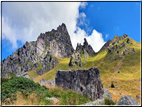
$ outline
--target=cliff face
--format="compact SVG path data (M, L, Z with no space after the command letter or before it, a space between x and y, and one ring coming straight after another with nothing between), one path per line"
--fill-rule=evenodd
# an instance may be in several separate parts
M56 86L61 87L66 90L69 89L73 91L75 91L83 95L87 95L91 100L95 100L102 97L104 93L103 86L101 82L101 81L98 68L94 67L95 68L91 68L87 70L80 70L82 69L78 70L64 71L59 70L56 72L56 76L55 81Z
M54 28L51 32L41 33L40 35L37 39L37 41L27 42L26 42L24 46L20 48L15 52L2 61L2 77L5 78L12 77L10 76L14 75L18 76L24 74L25 76L25 72L29 71L33 71L33 70L39 75L43 74L56 66L58 62L56 58L53 56L62 57L70 57L72 54L74 50L71 43L70 37L67 31L65 24L63 24L56 29L58 30L54 30ZM28 73L26 76L27 77Z
M60 25L62 26L57 27L57 30L54 30L54 29L50 32L46 32L45 34L41 34L38 39L40 41L43 41L41 45L41 42L40 42L39 46L42 47L43 51L46 50L46 46L48 45L49 46L48 49L51 55L52 54L53 56L62 57L70 57L72 54L74 50L72 46L72 43L71 42L70 37L67 31L66 26L65 24ZM39 50L40 55L41 54L40 51L42 50Z

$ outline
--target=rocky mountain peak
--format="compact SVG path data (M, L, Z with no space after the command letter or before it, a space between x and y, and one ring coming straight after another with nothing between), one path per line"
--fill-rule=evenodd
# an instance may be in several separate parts
M129 35L125 34L123 36L119 36L115 35L116 36L112 39L114 40L110 40L106 43L105 44L102 48L101 50L105 49L103 50L107 49L108 51L107 55L109 59L106 59L112 61L117 59L121 59L124 55L131 54L135 54L135 50L132 46L133 43L131 38L127 36Z
M78 53L84 53L82 54L86 53L83 51L85 51L91 56L95 54L95 53L92 47L90 46L92 45L89 45L85 37L84 40L83 46L79 43L77 43L76 51L80 52Z
M65 24L63 23L57 27L57 31L66 32L67 32L67 29Z
M14 53L10 56L4 60L2 62L2 77L9 77L6 75L12 74L17 75L15 76L21 75L25 72L31 71L35 71L38 75L41 75L48 71L56 66L58 62L56 58L57 57L66 57L70 57L74 51L70 38L70 35L69 35L65 24L63 22L58 28L57 26L57 30L54 30L43 33L40 33L40 35L37 39L36 41L28 42L27 42L20 48ZM55 57L53 56L57 56ZM28 76L28 73L27 74Z
M83 47L84 45L84 47L88 46L88 43L85 37L84 39Z

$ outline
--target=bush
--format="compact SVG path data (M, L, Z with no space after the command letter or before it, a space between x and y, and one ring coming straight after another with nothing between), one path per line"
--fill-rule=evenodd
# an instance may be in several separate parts
M108 98L105 98L105 105L115 105L116 103L117 102L112 102L114 101Z
M115 88L114 83L113 85L113 81L111 84L111 88Z
M10 79L6 78L1 78L1 82L3 83L8 81Z
M61 88L52 88L48 90L45 86L40 86L40 84L39 83L35 83L33 80L21 77L16 77L9 79L7 82L3 82L2 85L2 103L5 104L16 104L14 103L20 100L16 98L19 96L21 96L21 101L29 101L25 104L29 104L30 101L33 104L45 104L43 105L49 104L53 104L50 101L45 99L47 97L54 97L59 99L61 105L77 105L87 103L89 101L91 101L86 97L81 95L75 92L70 91L72 90L65 91Z
M3 82L2 85L2 102L7 98L11 98L12 93L13 94L16 94L18 91L22 93L25 97L29 96L32 92L34 92L38 93L38 91L41 91L39 92L44 91L48 89L45 87L41 87L39 83L35 83L33 80L22 77L15 77L10 79L6 82Z

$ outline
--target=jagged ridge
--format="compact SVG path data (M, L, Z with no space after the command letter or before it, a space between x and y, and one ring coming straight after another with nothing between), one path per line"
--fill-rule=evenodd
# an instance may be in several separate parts
M37 39L37 41L27 42L26 42L24 46L20 48L15 52L2 61L2 77L7 78L12 76L13 75L20 76L24 76L29 78L28 74L24 72L31 71L35 71L32 73L35 73L39 75L41 75L48 71L56 66L58 62L56 58L53 56L62 57L70 57L72 54L74 50L71 43L70 37L67 31L65 24L60 25L62 26L57 27L57 30L54 30L54 28L51 32L41 33L40 35Z

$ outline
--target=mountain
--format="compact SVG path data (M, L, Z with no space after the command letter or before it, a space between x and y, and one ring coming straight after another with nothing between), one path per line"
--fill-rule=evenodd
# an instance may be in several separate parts
M36 82L40 82L41 80L45 80L45 82L50 81L55 81L56 72L61 70L66 71L66 70L70 71L74 70L78 71L78 69L86 70L96 66L99 69L100 77L103 87L107 88L110 92L112 96L113 101L118 101L122 96L127 95L131 96L139 102L141 101L140 90L141 79L140 74L141 74L140 67L140 54L141 48L140 46L141 42L138 43L126 34L119 36L115 35L113 39L106 42L99 52L94 52L93 48L89 44L85 38L83 45L77 44L76 50L73 49L69 34L68 33L65 24L61 24L55 31L54 28L51 32L41 33L37 40L38 41L27 42L24 46L20 48L9 57L2 61L2 77L9 78L13 76L22 76L33 79L35 83ZM69 66L71 61L71 57L73 58L72 60L75 65ZM84 82L83 78L79 79ZM84 78L86 77L89 75L85 75Z
M29 72L36 76L39 75L41 75L48 71L56 66L58 62L56 58L54 57L70 57L72 54L74 50L71 43L70 37L69 35L65 24L63 24L58 27L57 26L57 30L53 30L49 32L43 33L40 34L36 41L28 42L26 42L24 46L20 48L15 52L2 61L2 77L8 78L14 75L19 76L23 76L29 78L28 74L25 72Z
M79 52L79 51L74 53L73 56L73 62L75 62L75 56L79 56L80 57L76 57L78 65L69 66L69 62L71 61L71 58L61 58L57 57L58 61L58 63L55 68L51 69L49 72L37 77L34 81L36 82L40 82L41 79L44 79L45 81L50 80L55 80L56 72L58 70L65 70L69 71L73 69L76 70L80 69L84 69L85 70L95 66L98 67L98 68L100 72L100 76L103 86L109 90L112 96L113 101L118 101L122 96L127 95L131 96L137 100L139 103L140 101L140 82L141 84L140 77L140 54L141 48L140 46L141 42L137 42L128 36L128 35L125 34L121 36L114 36L114 38L105 43L101 50L93 55L88 55L87 59L86 57L85 59L85 54ZM111 84L115 85L114 86L114 88L111 88ZM83 66L77 66L81 64ZM81 58L81 62L80 64L80 60Z

